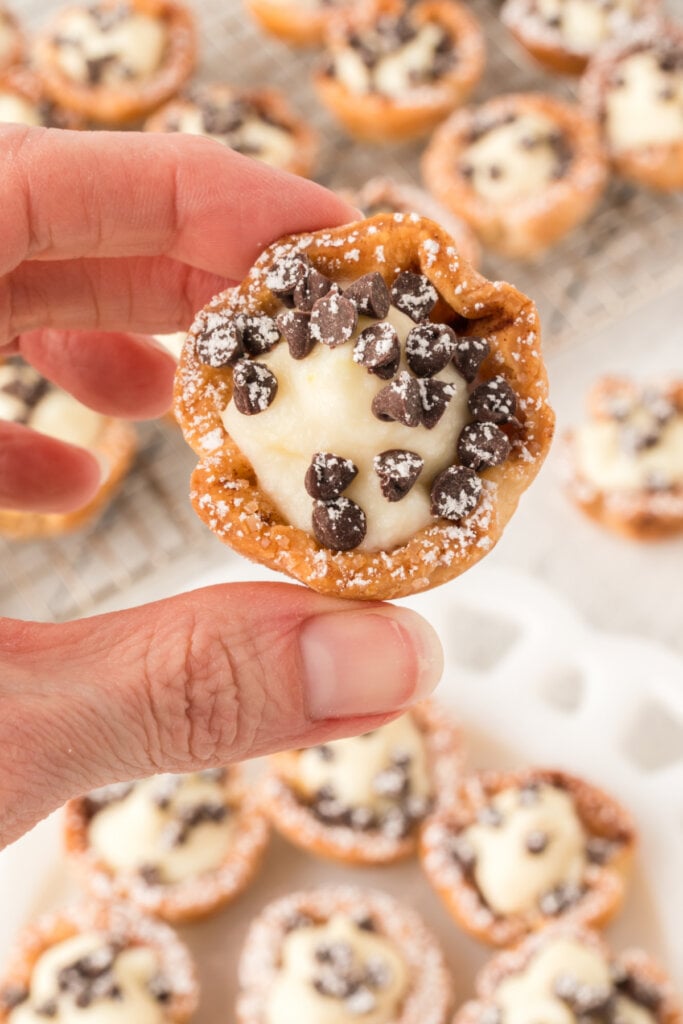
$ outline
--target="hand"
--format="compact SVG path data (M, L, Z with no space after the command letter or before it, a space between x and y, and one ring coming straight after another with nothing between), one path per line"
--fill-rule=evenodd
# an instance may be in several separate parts
M431 627L412 611L388 605L338 601L286 584L245 584L209 588L128 611L60 625L0 620L0 848L69 797L106 783L166 771L187 771L366 731L430 692L441 674L441 647ZM209 140L193 136L61 132L10 127L0 129L0 238L0 354L17 352L49 378L101 413L137 419L156 416L169 407L174 362L143 334L183 329L211 295L241 279L264 246L283 234L345 222L354 211L317 185L260 166ZM100 482L97 461L84 450L49 439L19 425L0 422L0 507L64 513L90 500Z

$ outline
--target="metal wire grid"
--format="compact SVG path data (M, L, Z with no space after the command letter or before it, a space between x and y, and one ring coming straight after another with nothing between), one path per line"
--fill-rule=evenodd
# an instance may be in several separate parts
M215 552L215 541L194 516L187 499L188 477L195 460L171 423L156 423L141 428L141 446L137 462L117 498L99 524L75 536L34 543L0 542L0 613L44 620L59 620L93 612L98 603L191 552L197 571L208 565ZM550 350L565 345L683 281L683 196L662 196L615 183L592 220L536 264L520 265L489 256L484 269L489 276L512 280L537 301L544 324L546 344ZM223 79L247 86L268 84L281 89L320 132L321 146L318 180L333 187L354 187L378 172L417 183L422 145L374 146L349 142L317 102L308 78L316 55L294 51L260 34L245 15L239 0L194 0L201 31L201 79ZM524 56L498 20L496 0L470 0L484 27L488 45L488 70L475 98L480 100L503 91L542 89L569 96L572 87L542 74ZM15 0L14 7L29 27L37 27L61 0Z

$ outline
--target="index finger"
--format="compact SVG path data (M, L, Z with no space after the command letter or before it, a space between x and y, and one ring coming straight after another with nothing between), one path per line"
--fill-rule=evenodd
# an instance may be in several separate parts
M265 246L282 235L343 223L357 216L353 208L319 185L251 160L214 141L199 136L149 133L75 132L17 126L0 127L0 180L3 184L0 208L0 236L3 240L2 272L8 272L25 259L70 259L79 257L166 256L239 281Z

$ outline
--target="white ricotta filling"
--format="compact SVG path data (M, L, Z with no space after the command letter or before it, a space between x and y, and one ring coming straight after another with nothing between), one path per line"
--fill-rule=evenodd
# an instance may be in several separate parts
M490 806L501 815L502 821L499 825L476 823L461 833L475 853L474 876L479 890L492 911L504 915L521 913L535 909L539 898L561 883L578 883L582 880L586 863L585 849L586 837L571 796L559 788L544 784L537 790L536 799L524 801L520 790L515 788L504 790L493 799ZM541 853L530 853L527 847L527 838L534 833L544 833L549 841Z
M430 487L436 475L456 460L456 443L462 429L468 419L466 382L450 364L434 378L454 385L455 391L438 423L430 431L422 425L412 428L394 421L384 422L371 413L372 398L388 383L353 361L353 342L363 328L376 321L361 316L352 340L333 349L320 343L303 360L293 360L283 339L272 351L256 359L268 366L278 380L278 393L266 411L250 416L241 415L232 399L222 414L223 425L255 470L260 486L279 510L286 522L310 534L313 501L303 486L306 472L315 453L328 452L352 460L360 472L343 494L362 507L367 519L367 533L359 548L363 550L391 549L406 542L417 532L435 522L430 512ZM410 492L398 502L390 502L383 496L373 464L374 455L396 448L414 451L424 459L424 468ZM403 342L416 323L393 306L386 318L396 329L402 346L401 369L407 369Z
M35 105L16 93L0 90L0 122L7 123L20 123L37 127L43 123L38 109Z
M66 12L59 22L59 36L64 42L56 48L56 59L64 74L79 82L89 82L88 61L96 61L108 57L114 58L103 65L99 84L114 86L130 79L144 79L155 73L162 63L167 40L167 31L164 23L161 19L134 12L105 31L99 27L95 19L85 10Z

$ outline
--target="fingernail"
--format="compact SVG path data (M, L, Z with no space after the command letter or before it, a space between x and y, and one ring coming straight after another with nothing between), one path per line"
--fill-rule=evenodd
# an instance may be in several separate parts
M306 708L312 720L381 714L401 709L429 695L437 684L443 669L443 654L437 634L423 618L409 609L389 605L372 610L341 612L318 616L307 621L301 630L300 645L304 673Z

